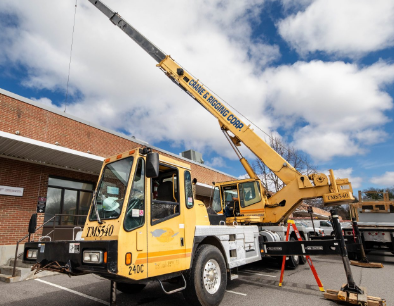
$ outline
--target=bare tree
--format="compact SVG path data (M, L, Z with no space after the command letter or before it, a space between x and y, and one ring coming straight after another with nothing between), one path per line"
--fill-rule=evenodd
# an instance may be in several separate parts
M363 199L369 200L373 200L377 201L379 200L383 200L383 193L386 192L389 194L389 198L391 199L394 198L394 187L390 188L377 188L371 187L366 189L365 189L361 192L363 192ZM362 200L360 199L359 199L360 201Z
M272 148L280 155L286 160L298 171L303 174L308 175L312 173L316 173L316 169L311 163L307 155L291 146L286 144L280 139L276 137L271 137L269 143ZM283 188L284 184L264 163L260 160L256 160L253 166L254 170L261 180L266 190L273 192L277 192Z

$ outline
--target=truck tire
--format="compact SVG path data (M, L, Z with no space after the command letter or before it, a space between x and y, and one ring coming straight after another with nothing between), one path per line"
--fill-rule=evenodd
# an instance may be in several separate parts
M290 269L296 269L298 266L300 262L300 256L296 255L292 255L291 257L290 255L288 260L286 260L286 266ZM291 236L290 241L295 241L295 238Z
M188 303L194 306L214 306L219 305L223 298L227 284L227 272L225 262L222 254L219 249L211 245L202 245L197 250L191 268L185 274L186 284L186 288L183 292L184 297Z
M122 293L129 294L133 294L138 293L144 289L146 285L147 284L135 284L123 283L117 282L116 287L118 288L116 289L122 292Z

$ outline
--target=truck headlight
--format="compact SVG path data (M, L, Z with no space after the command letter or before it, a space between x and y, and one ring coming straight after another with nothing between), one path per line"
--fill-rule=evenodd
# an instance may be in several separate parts
M38 249L29 249L27 252L27 258L30 259L37 259Z
M84 263L95 264L101 264L103 261L103 252L101 251L84 251L83 254L83 261Z

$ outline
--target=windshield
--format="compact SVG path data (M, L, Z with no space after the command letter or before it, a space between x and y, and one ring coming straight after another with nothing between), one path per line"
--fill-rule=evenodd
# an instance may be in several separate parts
M95 200L97 204L97 210L101 219L111 219L118 218L121 212L126 192L133 160L133 156L123 159L106 165L103 171L98 188L97 188ZM94 221L98 219L93 205L90 215L90 221Z

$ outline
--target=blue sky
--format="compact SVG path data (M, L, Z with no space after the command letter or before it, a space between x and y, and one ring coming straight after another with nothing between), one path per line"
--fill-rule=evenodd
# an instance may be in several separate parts
M276 136L309 155L312 162L322 173L333 168L338 178L348 177L356 189L394 186L393 132L394 62L394 1L380 0L372 2L365 0L320 0L180 1L176 0L160 1L151 0L143 1L108 0L104 1L218 95L263 130ZM71 67L67 113L92 121L99 125L131 135L174 153L192 149L202 152L206 164L238 177L245 173L221 132L216 120L166 78L149 56L110 22L86 0L78 0ZM55 1L2 0L0 4L0 87L64 111L75 0ZM241 150L252 163L255 157L249 151Z

